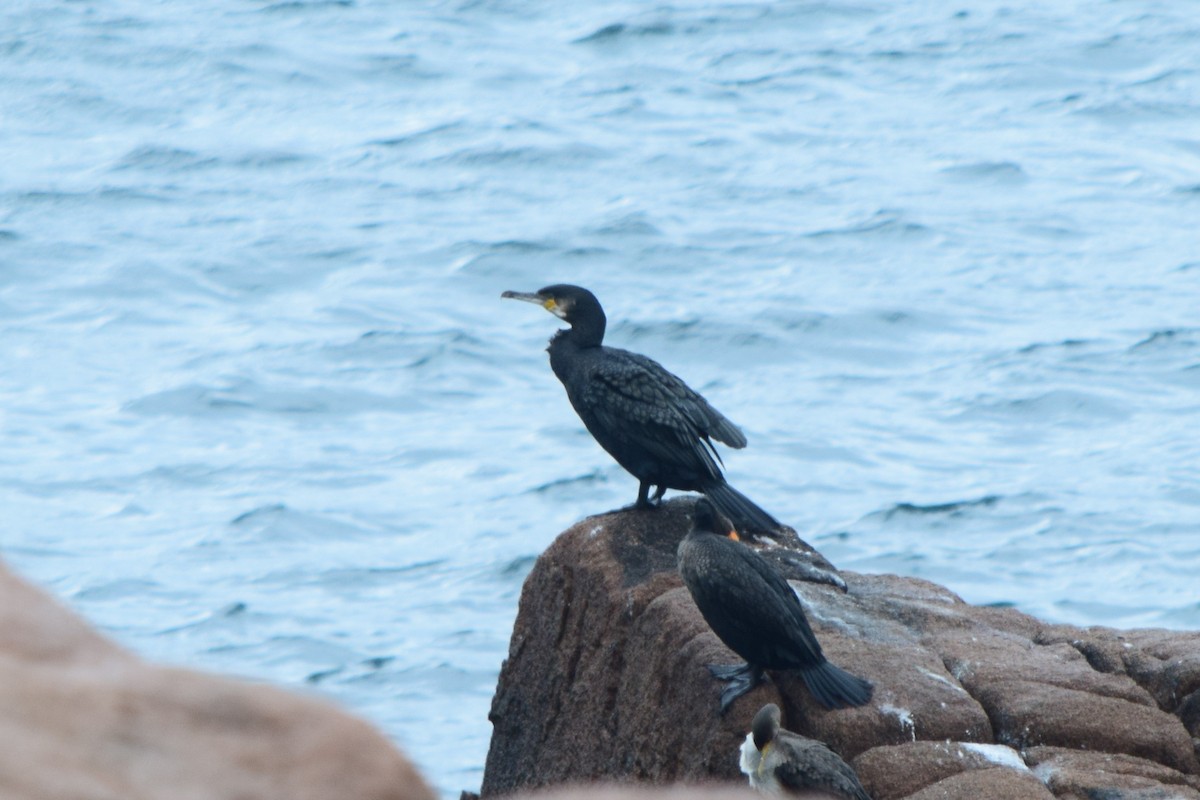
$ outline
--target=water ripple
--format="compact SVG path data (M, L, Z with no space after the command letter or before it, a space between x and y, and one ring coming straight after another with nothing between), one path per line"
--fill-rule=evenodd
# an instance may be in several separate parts
M500 301L499 292L570 281L590 286L606 305L610 343L649 354L686 379L745 429L751 445L726 455L732 483L813 540L839 567L925 576L972 602L1014 606L1047 619L1082 624L1200 627L1194 577L1200 521L1196 210L1200 141L1195 132L1195 21L1177 4L1011 4L951 9L912 3L682 3L654 8L500 0L464 0L446 5L313 0L190 4L49 4L18 0L0 6L5 183L0 193L0 426L5 558L143 655L321 691L368 716L410 751L447 797L476 788L489 734L487 710L525 574L556 533L588 514L629 504L637 485L590 440L545 362L546 339L562 324L534 307Z

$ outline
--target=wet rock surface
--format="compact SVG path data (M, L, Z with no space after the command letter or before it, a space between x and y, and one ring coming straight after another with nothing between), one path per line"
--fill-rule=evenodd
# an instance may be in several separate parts
M690 498L678 498L655 510L624 510L585 519L561 535L541 557L525 583L513 635L490 714L494 730L482 788L485 797L556 784L606 780L658 783L744 780L737 768L737 750L756 711L767 701L781 705L785 728L825 742L855 766L866 788L882 798L1094 797L1096 790L1162 792L1162 797L1192 797L1200 772L1195 745L1200 717L1200 634L1152 630L1121 631L1047 624L1012 609L971 607L944 587L909 577L844 573L848 592L827 584L794 582L828 660L875 683L875 698L866 707L831 711L818 707L797 675L778 673L719 715L719 686L704 665L739 661L708 629L675 571L675 548L690 526ZM796 540L765 544L776 565L794 559L821 567L824 560ZM1106 772L1077 759L1116 756L1122 766Z
M411 764L376 729L322 701L277 690L186 670L149 665L99 634L57 602L0 566L0 723L0 796L8 800L250 800L315 800L334 797L350 800L433 800L434 795Z

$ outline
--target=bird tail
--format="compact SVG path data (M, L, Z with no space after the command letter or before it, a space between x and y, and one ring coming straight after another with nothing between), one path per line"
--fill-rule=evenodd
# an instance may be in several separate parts
M825 662L814 668L803 670L801 676L813 696L826 708L833 709L865 705L870 699L873 692L873 686L870 682L851 674L829 662Z
M722 514L732 522L736 530L742 533L774 533L782 527L781 523L727 483L723 482L704 489L705 494Z

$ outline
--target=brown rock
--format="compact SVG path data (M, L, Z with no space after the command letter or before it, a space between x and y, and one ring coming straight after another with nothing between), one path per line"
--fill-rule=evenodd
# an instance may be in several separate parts
M728 786L698 785L686 785L652 788L629 785L612 784L593 786L568 786L520 795L518 800L763 800L763 796L747 787L741 788Z
M1037 776L1060 798L1089 798L1102 797L1114 800L1133 800L1137 798L1169 798L1173 800L1200 800L1200 776L1186 775L1157 763L1129 755L1088 752L1050 747L1036 747L1026 753L1027 762Z
M976 630L965 632L955 631L936 635L927 640L942 654L947 666L964 688L975 695L988 686L1007 681L1021 681L1083 692L1087 694L1118 699L1150 708L1157 706L1150 694L1126 675L1097 672L1079 651L1065 643L1038 644L1027 637L996 632L981 638Z
M977 742L1020 746L1054 745L1138 756L1187 775L1200 773L1185 720L1200 723L1200 673L1194 636L1158 631L1109 632L1048 625L1012 609L974 608L940 586L916 579L843 573L848 593L823 584L795 583L828 659L876 684L873 702L862 708L828 711L816 705L797 676L781 672L734 704L723 718L717 709L721 685L709 676L704 664L739 661L707 628L675 571L675 549L689 527L690 498L679 498L654 511L629 510L588 518L561 535L541 557L528 578L491 713L494 731L482 788L484 797L558 783L603 779L664 783L718 779L741 783L736 754L754 713L769 700L782 706L786 728L823 741L847 760L863 754L856 766L865 785L886 792L896 768L880 748L923 742ZM1030 774L983 764L943 776L936 768L937 750L912 747L912 758L929 757L930 781L910 791L946 791L991 780L1028 785Z
M714 653L713 642L698 636L705 627L697 612L682 618L678 610L691 601L675 571L675 546L688 526L685 506L670 504L657 512L635 511L585 519L550 545L527 578L507 659L490 715L494 728L481 794L493 794L587 780L636 778L660 783L713 777L738 778L736 752L745 732L711 725L713 708L686 694L706 677L694 674ZM671 726L640 710L661 706L678 710ZM673 523L673 536L663 536L659 527L665 522ZM620 520L619 536L611 531Z
M1129 646L1122 651L1126 671L1155 697L1161 708L1174 712L1187 697L1200 691L1200 633L1186 633L1157 630L1126 631L1124 643Z
M851 764L861 776L870 776L863 784L874 800L899 800L958 773L974 770L995 769L1000 761L1013 761L1025 772L1025 765L1016 751L1001 745L982 745L943 741L917 741L899 745L892 745L873 748L857 756Z
M830 713L816 704L794 676L779 674L779 685L765 684L738 701L725 717L718 715L719 684L707 673L706 663L732 663L738 660L708 629L677 574L674 551L690 526L687 500L679 500L654 511L627 511L585 519L563 535L540 557L523 590L518 618L490 718L495 726L482 788L484 796L564 782L594 779L633 779L663 783L721 778L740 782L736 753L753 715L765 701L780 702L788 729L824 741L845 758L873 744L907 741L918 736L990 739L990 728L984 711L949 676L935 652L916 653L904 628L871 612L868 599L824 585L804 584L805 595L828 658L877 683L875 705ZM936 607L962 602L943 592L913 601ZM873 638L863 636L864 626L872 628Z
M1121 631L1099 627L1079 629L1068 626L1050 626L1039 633L1038 642L1044 644L1065 643L1081 652L1096 671L1127 675L1149 693L1163 710L1176 714L1181 705L1200 690L1200 633L1156 630Z
M1032 773L999 767L997 768L962 772L937 782L909 796L906 800L1042 800L1053 800L1055 796Z
M1039 745L1050 745L1115 753L1126 753L1154 760L1180 770L1197 772L1196 757L1191 740L1179 719L1156 709L1114 698L1027 681L1000 681L977 688L977 695L991 716L998 741L1022 749Z
M434 796L412 766L375 729L319 700L188 671L148 665L104 638L51 599L0 566L0 720L0 796L8 800L212 800L231 798L302 800L335 797L368 800L431 800Z

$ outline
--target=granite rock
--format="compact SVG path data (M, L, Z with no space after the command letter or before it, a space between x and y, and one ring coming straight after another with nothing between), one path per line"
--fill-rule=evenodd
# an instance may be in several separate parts
M482 787L484 797L562 783L611 780L654 783L742 781L736 755L754 713L767 701L781 705L786 729L823 741L851 763L881 798L1067 796L1076 789L1038 779L1018 752L1039 748L1129 756L1191 779L1200 773L1194 738L1200 717L1200 634L1159 631L1119 631L1050 625L1012 609L972 607L943 587L920 579L842 572L848 591L824 584L793 581L829 660L875 683L874 700L862 708L827 711L815 703L797 676L780 672L719 714L719 686L704 665L737 661L704 623L676 572L675 549L689 528L690 498L681 497L652 510L628 509L585 519L561 535L540 557L524 586L510 646L490 713L494 729ZM936 766L950 751L971 753L970 744L1010 745L1013 758L996 763L959 758L953 770ZM771 560L785 566L792 556L823 563L793 536L755 546L793 551ZM914 777L901 796L895 771L902 762ZM1032 786L1031 794L1003 794Z
M410 762L371 726L318 699L187 670L150 665L106 639L44 593L0 567L0 720L0 796L8 800L313 800L335 797L345 800L433 800L434 795Z

